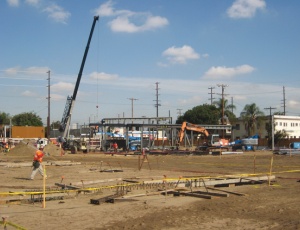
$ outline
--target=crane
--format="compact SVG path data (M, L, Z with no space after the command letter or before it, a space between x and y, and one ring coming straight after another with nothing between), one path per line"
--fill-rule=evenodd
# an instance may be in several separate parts
M77 94L83 71L87 55L89 50L89 46L91 41L95 25L99 18L99 16L94 16L92 27L90 32L87 44L82 61L80 69L78 75L73 94L72 96L68 96L67 99L64 111L59 130L61 132L63 132L63 134L62 138L65 139L67 135L69 128L71 119L72 111L73 110Z

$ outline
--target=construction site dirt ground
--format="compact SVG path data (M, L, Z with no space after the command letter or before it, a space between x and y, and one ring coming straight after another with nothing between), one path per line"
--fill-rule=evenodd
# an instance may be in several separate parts
M47 179L44 186L49 191L56 191L61 188L55 184L75 185L87 190L79 193L74 190L65 193L61 199L46 200L44 208L42 202L27 202L32 198L29 193L14 195L18 192L43 191L43 178L38 173L33 180L28 180L32 170L31 165L35 150L29 142L18 145L8 153L0 152L0 172L1 176L0 193L0 216L10 223L6 229L16 229L12 225L30 229L88 229L92 230L109 229L185 229L233 229L237 230L260 229L292 230L300 228L300 155L274 155L268 151L246 152L242 154L231 154L218 156L206 155L151 155L139 162L139 155L115 155L100 153L90 153L66 154L62 156L59 148L51 144L45 148L46 155L43 162L46 166ZM174 179L183 180L187 178L199 177L212 178L250 177L259 175L266 176L273 174L276 180L237 186L228 186L208 191L221 191L229 196L210 199L203 199L198 197L166 195L155 187L133 189L125 195L129 198L122 202L91 204L91 200L115 194L117 185L126 183L122 180L133 181L149 181ZM107 183L95 184L90 184L94 181L102 181ZM46 197L55 197L55 194L47 193ZM101 187L101 190L94 190L95 186ZM205 187L196 189L206 191ZM167 185L163 188L168 191Z

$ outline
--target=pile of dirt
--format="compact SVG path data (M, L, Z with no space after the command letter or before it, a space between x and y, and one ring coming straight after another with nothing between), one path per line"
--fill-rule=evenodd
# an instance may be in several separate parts
M16 144L15 147L10 150L8 154L10 155L19 156L34 156L35 152L37 149L35 145L35 142L31 140L23 140ZM61 154L61 148L52 143L50 143L44 148L44 152L48 155L57 156Z
M35 141L25 139L21 141L12 148L11 149L8 153L9 155L20 156L34 156L36 149L36 147L34 145Z
M59 156L61 155L61 151L62 149L58 146L52 143L50 143L46 145L44 149L44 151L45 153L50 155L53 156Z

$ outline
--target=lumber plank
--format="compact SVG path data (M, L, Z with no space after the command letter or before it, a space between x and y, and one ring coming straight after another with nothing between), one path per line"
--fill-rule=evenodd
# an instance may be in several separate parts
M217 198L217 197L209 195L201 194L199 194L191 192L180 192L180 195L195 197L200 198L208 199L212 199Z
M216 188L208 187L207 188L207 189L220 191L225 192L229 194L231 194L239 196L248 196L248 194L235 192L225 190Z

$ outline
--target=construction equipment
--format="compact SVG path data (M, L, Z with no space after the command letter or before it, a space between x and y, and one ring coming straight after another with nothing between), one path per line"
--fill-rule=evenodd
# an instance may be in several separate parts
M255 135L250 137L236 140L232 143L232 149L235 150L242 149L240 150L246 151L250 150L255 151L257 148L258 144L258 140L259 136L257 135Z
M62 147L65 150L70 150L71 152L71 153L75 154L79 151L83 151L81 152L86 153L88 152L87 143L87 142L81 140L71 139L65 139L67 140L63 142Z
M64 140L67 136L70 124L72 112L75 102L81 78L89 48L89 47L93 33L96 22L99 18L99 16L94 16L94 18L92 26L87 44L83 58L80 69L78 75L75 87L73 94L73 96L68 96L67 99L66 104L61 122L59 130L64 133L62 137Z
M210 134L204 127L194 124L186 122L183 122L180 130L178 136L178 140L177 144L179 147L179 145L182 141L184 137L185 133L186 130L199 132L200 133L204 134L204 135L207 140L207 142L202 146L198 147L199 150L210 152L219 151L228 151L230 148L229 144L229 140L222 138L220 138L219 134Z

